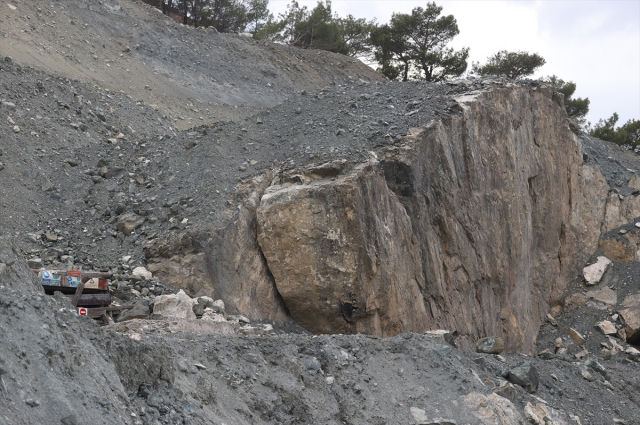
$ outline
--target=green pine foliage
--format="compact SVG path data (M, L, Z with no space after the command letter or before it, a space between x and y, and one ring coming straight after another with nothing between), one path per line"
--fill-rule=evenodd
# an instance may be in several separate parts
M603 140L615 143L621 146L633 149L636 153L640 152L640 120L632 119L628 120L625 124L616 128L619 117L617 113L614 113L610 118L605 120L601 119L599 121L589 132L591 136L599 138Z
M503 76L513 80L532 75L537 69L546 63L545 59L536 53L531 54L527 52L517 51L519 52L509 52L505 50L499 52L488 58L487 63L482 66L478 63L474 63L472 67L472 72L479 75L484 76L490 75Z

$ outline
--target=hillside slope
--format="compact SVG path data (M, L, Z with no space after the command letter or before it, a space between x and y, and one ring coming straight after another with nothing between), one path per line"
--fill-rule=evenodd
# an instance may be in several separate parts
M65 0L45 4L34 0L23 1L0 5L0 57L9 56L19 63L60 76L94 84L113 91L123 91L136 99L141 99L172 119L175 126L182 129L222 120L236 119L280 103L296 92L324 87L339 82L354 80L383 81L383 77L359 61L352 58L323 51L304 50L266 42L259 42L247 37L182 26L152 7L135 0L100 1L96 0Z

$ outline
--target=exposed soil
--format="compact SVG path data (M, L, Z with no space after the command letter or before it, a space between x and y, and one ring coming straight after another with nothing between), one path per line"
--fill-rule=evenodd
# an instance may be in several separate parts
M107 2L96 0L64 0L47 3L31 0L21 0L11 3L15 10L4 4L0 7L0 57L10 56L17 62L52 74L95 84L102 88L125 93L157 108L160 113L170 117L174 126L183 129L221 120L235 120L276 105L297 92L352 80L383 81L383 77L355 59L322 51L303 50L281 45L256 41L251 38L184 26L141 1L117 0Z

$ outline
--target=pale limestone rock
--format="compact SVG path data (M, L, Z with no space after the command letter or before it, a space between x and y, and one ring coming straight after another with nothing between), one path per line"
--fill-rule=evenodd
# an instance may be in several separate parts
M605 321L607 320L596 323L595 328L600 330L603 334L608 335L614 335L618 332L615 326L612 322L608 321Z
M591 300L596 302L601 303L608 307L615 307L617 303L617 292L610 288L606 287L599 290L589 291L584 295Z
M565 299L564 306L565 310L569 310L581 307L585 305L589 302L589 298L585 294L579 293L575 293L570 295Z
M132 273L133 276L137 276L146 280L148 280L152 279L153 275L153 274L144 267L135 267Z
M550 407L545 404L539 403L534 406L528 401L524 410L526 418L531 424L540 425L569 425L569 420L565 413Z
M636 293L638 294L633 294L629 295L623 300L622 305L627 308L636 307L640 306L640 293Z
M586 342L586 339L576 330L572 328L566 327L565 326L562 330L565 334L569 335L575 344L581 346Z
M435 418L437 419L429 419L427 415L425 410L415 407L411 407L410 411L415 421L416 425L456 425L457 423L456 421L449 419Z
M176 319L196 319L196 316L192 309L193 305L196 301L188 296L182 289L176 294L162 295L155 298L154 303L152 318L157 319L169 320Z
M388 189L379 165L366 164L357 168L352 174L332 179L317 179L306 185L276 185L267 190L257 211L259 224L258 239L275 280L278 289L294 319L309 331L316 333L370 333L386 336L408 331L425 331L428 315L419 289L424 286L418 245L412 231L410 219L396 196Z
M640 190L640 176L636 174L634 174L627 184L628 187L638 190Z
M459 99L460 113L411 129L399 145L377 151L366 164L318 165L296 171L296 184L283 173L239 186L246 198L222 229L178 234L171 240L152 241L145 247L150 271L174 286L188 288L194 293L224 299L228 312L256 319L285 320L287 308L313 330L324 329L334 332L394 333L440 328L456 331L473 341L484 335L503 335L506 351L532 352L537 331L550 308L559 311L566 284L597 247L600 225L605 214L608 185L597 167L583 165L580 142L567 126L564 108L552 90L502 86ZM287 205L303 214L295 216L286 211ZM256 244L256 227L262 236ZM271 181L274 185L262 196Z
M604 274L613 263L607 258L603 256L599 256L597 262L584 268L583 270L583 274L587 285L593 285L598 284Z
M239 333L246 335L268 335L272 333L273 329L272 325L268 324L257 324L253 326L247 325L239 327Z
M481 421L485 425L526 425L526 422L514 404L512 404L509 400L494 393L485 396L479 393L471 393L464 397L464 402L472 411L473 415Z
M210 320L214 322L226 322L224 315L216 313L210 308L206 308L203 315L201 319L204 320Z
M136 229L142 225L146 220L146 218L137 215L133 213L127 213L119 216L116 222L116 228L123 233L128 236Z

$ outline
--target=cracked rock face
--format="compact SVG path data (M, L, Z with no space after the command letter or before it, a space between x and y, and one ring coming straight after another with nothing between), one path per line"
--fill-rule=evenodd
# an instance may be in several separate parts
M315 333L366 333L389 336L408 331L421 332L427 327L427 316L421 293L425 286L418 242L413 233L409 217L399 200L387 187L380 165L366 163L357 167L352 174L333 179L319 179L303 185L289 183L270 187L265 194L257 211L259 226L258 240L275 280L277 287L294 319L305 328Z
M472 340L488 335L504 336L506 350L531 351L539 325L551 305L558 304L569 276L575 274L578 265L595 250L607 192L606 181L595 167L582 167L581 145L567 125L561 102L547 89L499 88L458 97L458 114L413 129L403 140L404 144L378 152L379 162L375 160L327 175L319 175L311 168L297 176L279 181L267 190L258 207L258 239L278 290L294 319L310 331L320 333L363 332L387 335L438 327L455 330Z

